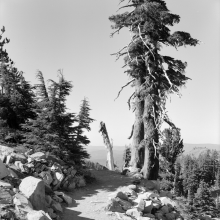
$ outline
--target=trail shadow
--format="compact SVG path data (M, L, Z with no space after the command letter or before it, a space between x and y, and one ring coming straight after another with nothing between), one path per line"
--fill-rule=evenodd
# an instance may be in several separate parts
M94 195L101 194L99 193L103 191L108 194L115 191L119 188L130 184L132 179L130 177L124 176L119 173L111 171L101 171L91 170L92 174L96 177L96 181L94 183L90 184L83 188L77 189L73 192L67 194L73 198L73 203L70 207L65 207L63 216L62 220L96 220L92 214L92 213L95 210L91 210L90 214L89 211L88 213L89 207L84 207L86 208L82 211L83 207L81 207L80 211L76 210L79 209L78 205L92 206L93 202L97 202L95 201L91 201L91 197L96 200L101 198L94 197ZM102 201L98 201L101 203L96 205L104 208L105 204L107 204L108 198L102 198ZM83 217L79 215L83 214L84 216L88 214L88 217ZM88 201L82 201L80 200L85 200L86 198Z

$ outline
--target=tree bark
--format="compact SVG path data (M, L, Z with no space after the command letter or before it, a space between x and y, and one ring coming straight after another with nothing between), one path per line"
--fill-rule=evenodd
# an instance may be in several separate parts
M103 137L104 144L106 145L107 153L107 166L109 170L114 170L114 160L113 153L112 149L113 147L109 139L109 138L106 127L104 122L100 122L100 128L99 132L101 132Z
M145 179L153 180L157 180L158 176L159 168L159 154L156 148L155 144L157 144L159 140L158 132L156 128L156 125L154 119L152 115L152 109L154 105L153 101L151 98L149 94L145 97L144 113L143 117L144 125L144 140L143 142L145 150L144 161L144 165L141 171L142 174Z
M135 120L134 124L132 140L131 149L131 155L130 166L137 168L137 167L141 167L141 164L143 160L143 155L141 154L141 150L139 150L139 146L144 137L144 130L143 119L144 105L144 101L140 101L138 95L140 89L141 83L142 85L142 81L140 78L135 80L135 96L136 94L135 101Z

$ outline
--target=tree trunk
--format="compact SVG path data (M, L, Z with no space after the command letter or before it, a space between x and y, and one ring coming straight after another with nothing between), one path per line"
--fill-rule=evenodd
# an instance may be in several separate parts
M156 145L157 144L159 140L158 133L154 119L152 115L152 111L154 104L149 94L148 94L145 99L144 112L143 118L144 124L144 140L145 154L144 165L141 171L145 179L153 180L157 180L158 176L159 168L159 153L157 152Z
M109 170L114 170L114 162L113 153L112 149L113 147L109 139L109 138L106 127L104 122L100 122L100 128L99 132L101 132L103 137L104 144L106 145L107 153L107 159L106 163Z
M141 164L143 160L143 155L139 149L139 145L142 140L143 140L144 136L143 114L144 108L144 101L140 101L138 97L139 90L142 83L141 79L136 79L135 84L135 92L136 96L135 101L135 120L134 124L132 140L131 149L131 155L130 166L137 168L137 167L141 167Z

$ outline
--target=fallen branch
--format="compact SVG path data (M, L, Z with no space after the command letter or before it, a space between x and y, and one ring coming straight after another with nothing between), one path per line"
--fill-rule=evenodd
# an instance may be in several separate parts
M129 97L127 104L128 102L129 109L130 111L131 105L130 107L130 102L131 98L135 95L135 91L130 97L130 99Z

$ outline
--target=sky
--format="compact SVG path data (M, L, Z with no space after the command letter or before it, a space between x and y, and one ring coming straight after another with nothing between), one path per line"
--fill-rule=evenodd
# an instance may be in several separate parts
M84 97L88 98L91 109L90 116L96 120L91 125L91 130L87 135L91 141L90 146L104 145L101 135L98 131L100 121L104 121L110 137L113 141L114 146L123 146L132 142L128 139L134 120L134 113L128 109L127 101L134 89L130 87L125 88L118 99L114 101L120 88L128 82L129 78L124 72L122 59L116 62L115 57L109 54L117 52L129 42L130 36L126 30L122 31L111 38L111 23L107 18L117 12L119 0L18 0L0 0L0 27L5 26L6 30L3 36L10 38L10 43L5 47L18 69L24 72L25 78L32 84L37 82L35 76L37 70L42 71L46 80L50 79L57 80L57 70L62 69L66 79L73 82L72 94L68 97L67 105L70 112L78 113L81 101ZM167 5L171 12L180 15L181 19L180 23L172 27L172 31L180 30L190 33L192 37L201 41L200 46L181 48L177 50L170 48L163 48L162 53L187 62L186 76L192 78L185 87L181 89L182 98L172 95L167 102L167 108L170 119L181 129L181 135L185 143L199 144L204 143L220 144L220 67L219 63L220 57L220 0L166 0Z

